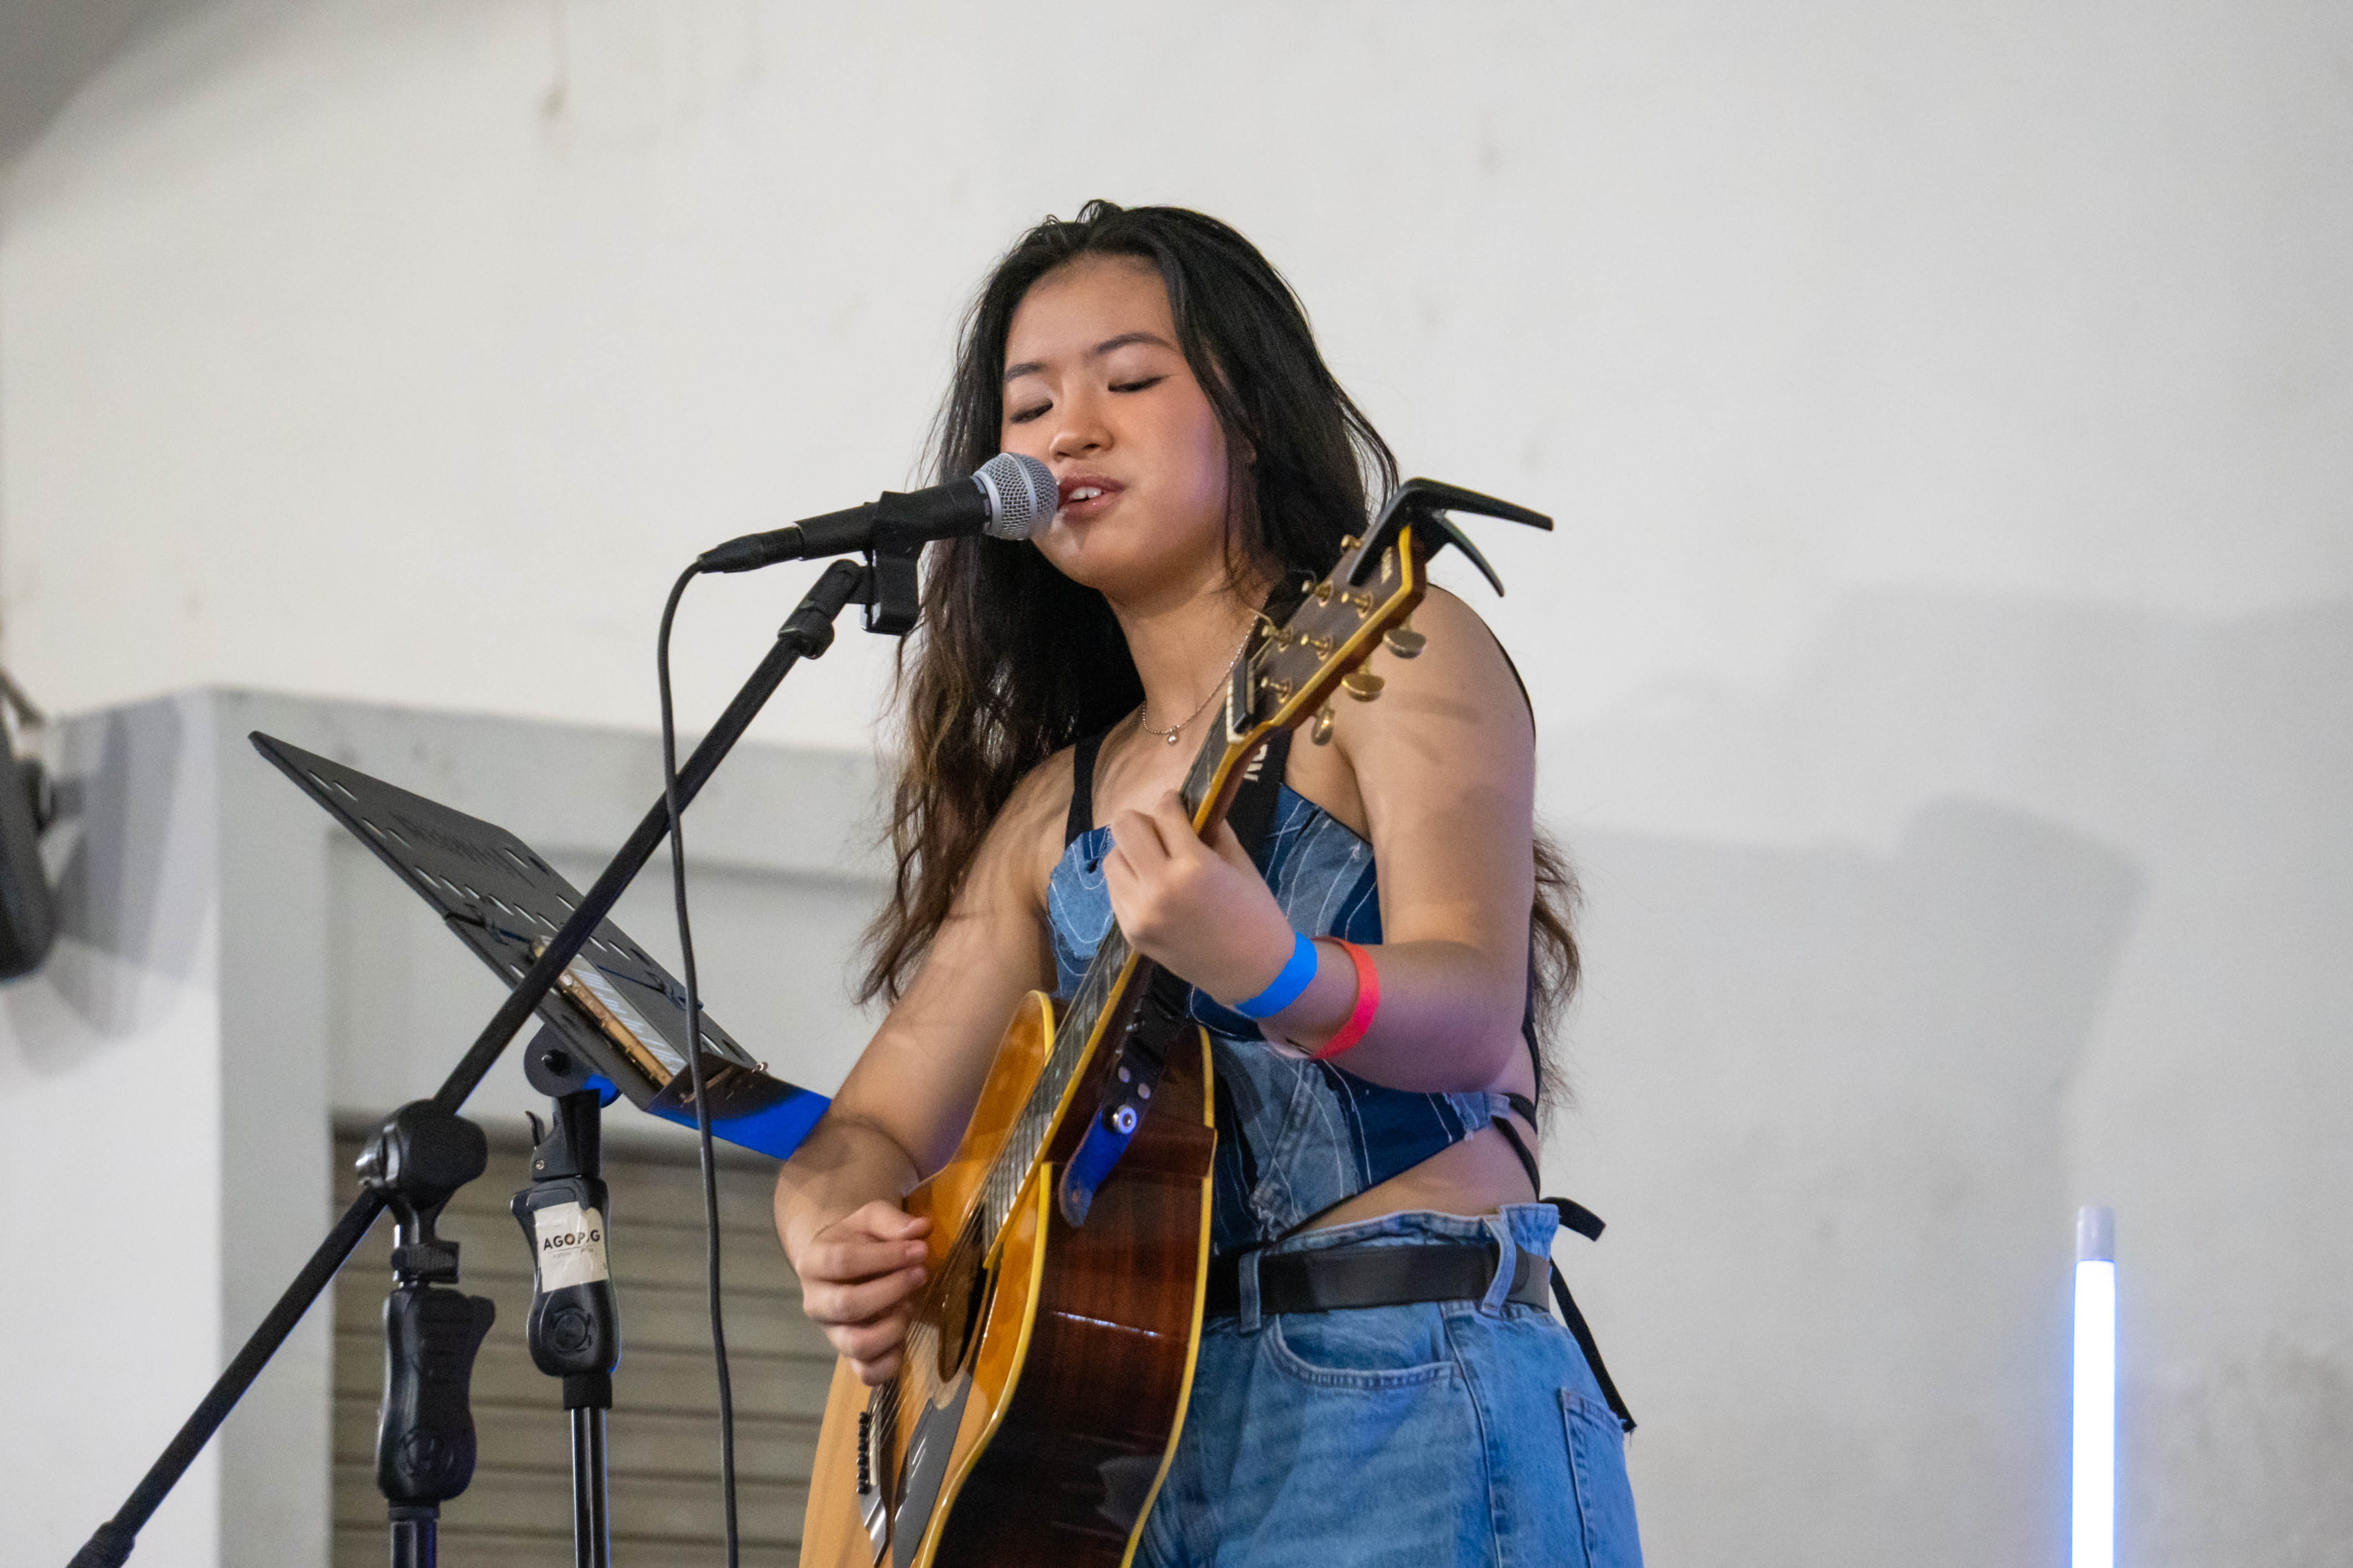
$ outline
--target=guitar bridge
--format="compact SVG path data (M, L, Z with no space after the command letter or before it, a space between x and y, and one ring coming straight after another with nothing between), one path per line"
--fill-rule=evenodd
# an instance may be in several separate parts
M871 1543L874 1563L881 1563L887 1551L890 1532L890 1513L879 1479L884 1457L874 1405L877 1394L870 1394L869 1408L859 1415L856 1467L856 1497L862 1524Z

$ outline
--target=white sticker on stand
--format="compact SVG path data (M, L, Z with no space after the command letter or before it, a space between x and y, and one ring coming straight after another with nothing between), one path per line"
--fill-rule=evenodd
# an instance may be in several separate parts
M601 1212L573 1203L562 1203L534 1211L541 1290L606 1281L609 1278Z

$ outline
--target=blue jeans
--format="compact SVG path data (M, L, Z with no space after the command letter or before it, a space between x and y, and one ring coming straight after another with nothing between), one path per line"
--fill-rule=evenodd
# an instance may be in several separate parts
M1148 1521L1136 1561L1154 1568L1299 1568L1304 1563L1640 1568L1641 1554L1620 1429L1571 1335L1547 1312L1506 1301L1512 1270L1504 1268L1483 1300L1271 1316L1258 1313L1255 1267L1244 1259L1240 1313L1205 1324L1189 1407L1175 1459ZM1268 1255L1344 1246L1415 1246L1433 1241L1493 1240L1546 1255L1558 1219L1548 1205L1514 1205L1481 1219L1418 1211L1295 1237L1268 1247Z

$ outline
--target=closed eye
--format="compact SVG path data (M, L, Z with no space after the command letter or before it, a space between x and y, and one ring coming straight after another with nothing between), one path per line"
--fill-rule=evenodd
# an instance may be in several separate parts
M1011 413L1008 417L1008 423L1017 425L1029 423L1040 417L1051 408L1051 403L1039 404Z
M1158 384L1166 379L1166 375L1156 375L1131 382L1112 384L1111 390L1115 392L1129 393L1144 391Z

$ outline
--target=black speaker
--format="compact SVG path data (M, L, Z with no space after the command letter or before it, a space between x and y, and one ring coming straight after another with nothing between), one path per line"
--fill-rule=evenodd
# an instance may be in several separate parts
M13 979L32 972L43 961L54 939L56 928L54 900L38 851L38 841L52 812L50 784L38 760L16 758L5 723L0 723L0 979Z

